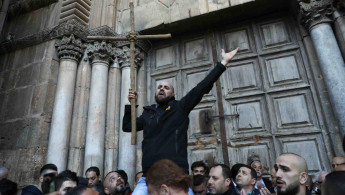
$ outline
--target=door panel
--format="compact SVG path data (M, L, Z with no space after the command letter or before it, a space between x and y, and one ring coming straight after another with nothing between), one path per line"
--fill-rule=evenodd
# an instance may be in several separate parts
M329 170L329 163L326 155L331 149L326 149L321 132L320 123L322 123L318 107L313 88L313 83L308 72L307 61L302 55L303 51L299 44L294 21L287 17L276 18L274 19L252 21L220 28L213 31L216 38L217 59L221 58L220 49L224 47L227 52L239 46L241 48L235 58L227 65L227 69L220 78L222 90L223 106L226 115L238 115L238 117L231 116L225 117L226 135L231 165L238 162L246 163L253 158L260 158L267 173L274 163L276 157L284 152L293 152L299 154L306 159L312 174L319 170ZM155 86L162 80L169 80L175 87L175 92L177 100L181 98L200 81L204 78L213 67L212 58L211 33L198 34L175 38L175 40L156 43L150 53L151 63L149 71L150 85ZM221 148L218 113L217 96L215 86L202 100L190 114L190 122L188 136L189 163L199 160L206 160L210 163L217 162L223 162ZM154 103L154 97L150 97L151 103Z

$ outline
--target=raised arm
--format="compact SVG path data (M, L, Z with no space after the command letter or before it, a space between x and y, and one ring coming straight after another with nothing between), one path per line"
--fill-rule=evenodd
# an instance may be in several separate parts
M239 49L240 48L236 48L236 49L232 51L227 53L222 49L222 58L221 62L218 62L216 67L200 82L190 91L181 99L181 105L187 114L200 102L204 94L207 94L212 89L213 85L224 71L226 70L225 65L230 62L233 57L235 56Z

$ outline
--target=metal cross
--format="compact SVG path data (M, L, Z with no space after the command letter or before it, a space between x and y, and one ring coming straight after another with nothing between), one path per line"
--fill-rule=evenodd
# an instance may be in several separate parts
M134 7L133 2L130 2L130 17L131 31L125 36L112 37L106 36L88 36L87 38L91 40L106 40L121 41L128 40L130 43L130 69L131 89L135 90L135 67L134 58L135 44L136 40L143 39L156 39L171 38L171 34L148 35L138 35L135 33L134 20ZM134 145L136 144L136 103L135 99L132 99L131 102L131 144Z

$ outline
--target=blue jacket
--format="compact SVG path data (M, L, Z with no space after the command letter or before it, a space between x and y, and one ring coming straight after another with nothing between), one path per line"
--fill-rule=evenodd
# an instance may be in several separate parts
M144 130L144 138L142 144L143 157L142 160L142 166L144 175L155 162L162 159L167 159L171 160L188 172L189 168L187 157L187 133L189 122L189 114L192 110L201 100L204 94L207 94L212 88L214 83L225 70L225 66L219 63L218 63L216 67L199 83L180 100L175 100L174 96L166 105L161 107L155 104L150 106L146 106L141 116L136 119L137 131ZM126 105L123 120L123 132L131 132L131 122L130 105Z

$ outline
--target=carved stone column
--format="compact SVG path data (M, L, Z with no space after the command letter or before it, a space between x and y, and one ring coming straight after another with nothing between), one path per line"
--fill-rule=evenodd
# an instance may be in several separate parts
M89 93L90 89L91 71L91 66L88 57L85 51L83 58L79 64L77 73L76 90L74 97L74 101L72 121L72 130L70 135L69 152L68 165L68 169L75 171L77 175L84 176L83 169L83 164L85 149L85 134L88 109Z
M342 54L343 58L345 58L345 0L339 0L335 2L335 10L333 16L334 20L334 24L335 34L339 44Z
M61 40L57 40L56 43L57 50L60 60L59 74L58 79L55 97L49 140L48 147L47 159L47 163L53 163L57 165L59 171L65 170L67 161L68 150L68 146L70 131L72 115L73 99L75 86L77 67L78 62L84 52L85 47L81 40L72 35L68 37L64 36Z
M119 158L118 169L124 169L128 175L128 181L132 186L136 172L135 167L136 169L136 146L131 144L131 133L126 133L122 131L122 121L124 114L124 108L126 104L130 104L127 97L130 86L130 51L128 45L122 47L122 53L118 57L121 68L122 75L121 82L121 92L120 113L120 117L119 140L119 146L120 144L119 153ZM136 56L135 61L137 67L140 64L144 54L139 52L141 51L137 47L135 53ZM136 144L141 144L140 142Z
M119 143L119 139L118 130L120 127L120 101L121 95L120 97L121 83L121 73L120 66L117 59L115 59L114 63L110 66L108 82L107 112L106 132L105 143L105 152L104 175L113 170L117 170L117 162ZM118 48L115 49L118 50Z
M87 52L91 62L92 66L90 94L88 113L86 136L85 156L84 161L84 172L91 166L98 166L102 174L103 173L104 153L105 125L106 107L107 95L107 91L108 73L109 65L113 60L113 46L109 43L96 41L92 44L88 45Z
M330 23L332 22L331 17L333 12L332 7L332 0L311 0L310 3L306 3L300 2L300 7L301 23L308 29L309 29L320 65L330 97L333 110L338 120L339 126L344 136L345 133L345 92L345 64L333 31Z

